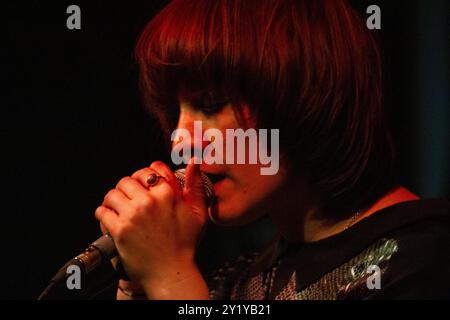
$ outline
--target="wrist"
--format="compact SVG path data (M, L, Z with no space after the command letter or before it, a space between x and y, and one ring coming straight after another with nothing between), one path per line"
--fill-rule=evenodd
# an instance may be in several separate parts
M134 292L130 290L118 286L117 294L116 298L118 299L116 300L146 300L147 298L145 292Z
M149 299L156 300L205 300L209 298L209 290L203 277L197 267L198 266L190 266L192 267L177 270L172 274L168 274L163 280L155 282L148 282L143 285L146 295Z
M147 299L146 293L142 287L136 283L135 283L128 281L120 280L118 284L117 290L117 294L116 296L117 300L143 300Z

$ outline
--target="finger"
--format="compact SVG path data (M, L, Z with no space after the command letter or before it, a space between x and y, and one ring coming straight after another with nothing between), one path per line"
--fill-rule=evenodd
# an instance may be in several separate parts
M117 225L119 221L119 218L116 212L104 206L100 206L96 209L95 216L97 220L99 220L102 227L102 231L107 232L113 232L116 228Z
M113 210L118 214L122 214L126 213L126 210L131 200L127 197L120 191L117 189L111 189L104 198L103 205Z
M181 191L180 186L177 179L170 170L170 174L165 171L151 168L143 168L132 175L132 178L136 179L143 185L148 189L147 179L149 175L153 173L158 175L162 177L160 181L156 185L151 187L151 189L163 187L161 188L167 188L167 186L171 187L174 192L176 196L181 196ZM170 176L173 175L173 178ZM175 183L174 178L176 181Z
M153 170L148 167L146 167L135 172L131 177L140 183L144 188L148 190L149 187L147 181L148 176L153 173L160 175L157 171Z
M186 169L185 186L183 192L183 194L186 200L193 209L195 213L201 215L203 219L207 217L206 203L206 199L202 180L200 170L200 165L194 163L194 158L191 158Z
M106 234L108 231L104 225L100 222L100 228L102 232L102 234Z
M136 172L132 177L140 182L140 184L146 184L148 189L146 196L141 199L145 201L148 200L149 193L157 202L159 202L170 207L173 205L174 201L177 197L181 197L181 191L178 185L178 190L173 188L167 181L164 175L157 171L151 168L145 168ZM155 184L149 187L146 181L150 174L156 174L162 178Z
M150 165L150 169L152 169L159 173L160 175L164 177L168 184L172 186L176 191L181 193L181 191L180 184L178 179L173 172L167 165L160 161L155 161Z
M148 192L148 189L142 185L139 181L131 177L126 177L122 179L121 179L119 183L117 184L116 188L120 191L129 199L141 198L147 196Z

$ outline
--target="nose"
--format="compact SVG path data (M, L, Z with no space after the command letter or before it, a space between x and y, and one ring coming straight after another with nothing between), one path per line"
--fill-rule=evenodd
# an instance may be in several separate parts
M196 112L191 112L182 107L180 111L177 127L176 130L172 136L172 150L176 145L178 150L185 150L190 149L190 156L197 156L202 154L204 149L211 141L203 141L203 132L205 129L203 126L203 122L201 118Z

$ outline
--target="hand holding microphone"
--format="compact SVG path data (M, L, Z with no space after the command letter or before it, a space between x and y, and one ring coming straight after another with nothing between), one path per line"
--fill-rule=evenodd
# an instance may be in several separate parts
M172 172L163 162L154 162L150 167L139 170L130 177L123 178L105 197L102 205L96 209L95 216L109 233L91 244L87 250L75 259L83 264L87 272L98 264L99 259L110 259L118 253L123 267L131 280L142 287L149 298L188 299L192 297L207 298L207 288L194 261L195 251L203 229L208 219L208 204L213 198L213 187L207 176L200 172L199 166L191 161L185 169Z

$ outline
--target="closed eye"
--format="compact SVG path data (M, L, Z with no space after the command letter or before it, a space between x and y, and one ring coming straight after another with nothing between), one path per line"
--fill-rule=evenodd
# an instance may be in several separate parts
M216 114L222 110L229 103L229 99L225 97L214 92L210 91L211 92L205 92L196 94L192 94L186 99L193 108L197 110L202 112L204 115L209 116Z
M216 102L199 106L199 109L207 116L216 114L222 110L229 102L227 101L219 101L221 102Z

